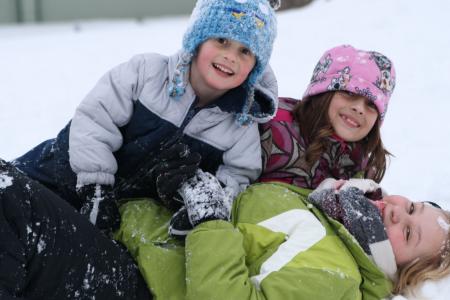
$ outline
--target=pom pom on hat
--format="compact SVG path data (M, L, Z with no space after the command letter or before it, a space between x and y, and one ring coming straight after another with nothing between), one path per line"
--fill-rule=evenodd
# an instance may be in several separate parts
M315 95L329 91L346 91L366 97L375 104L379 113L381 123L385 116L390 98L395 86L395 69L391 60L382 54L374 51L369 51L359 50L349 45L342 45L326 51L314 69L312 78L302 98Z
M169 95L175 98L182 96L188 83L188 70L191 62L198 48L202 43L211 38L225 38L239 42L249 48L255 56L256 64L243 85L247 89L248 97L241 113L236 117L241 124L246 124L253 118L248 114L253 104L254 90L254 85L260 78L267 65L270 58L277 29L276 28L275 7L280 6L280 0L198 0L191 16L190 24L183 38L183 58L178 65L174 76L169 84Z

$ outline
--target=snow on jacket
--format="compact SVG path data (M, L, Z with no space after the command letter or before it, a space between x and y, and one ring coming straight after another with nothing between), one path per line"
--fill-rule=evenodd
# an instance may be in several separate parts
M348 143L337 137L330 137L330 145L325 153L310 167L306 163L304 159L308 143L300 133L299 127L292 114L293 109L298 100L287 98L280 98L278 111L274 119L267 123L261 126L261 141L263 152L263 171L260 180L264 182L275 181L283 182L291 184L304 188L315 189L325 178L349 179L358 175L362 172L364 162L360 145L355 143Z
M137 168L168 139L183 132L183 141L190 145L191 151L198 151L202 156L201 168L217 176L222 183L231 187L237 193L258 177L261 171L261 150L257 123L267 121L274 116L277 106L277 84L272 70L268 66L259 83L255 84L255 101L249 112L255 121L249 125L239 125L236 120L236 114L241 112L247 97L247 93L242 85L229 91L210 105L201 109L196 108L196 96L191 86L188 84L184 95L178 99L171 98L168 93L168 86L180 57L178 53L169 57L157 54L144 54L135 56L129 61L114 68L103 76L78 107L70 125L62 130L56 139L46 141L15 161L17 167L53 189L65 198L77 197L72 192L59 190L75 189L75 173L77 185L82 185L94 183L105 184L114 184L116 175L125 179L133 175Z
M341 224L327 217L305 200L309 192L292 185L277 183L252 185L237 198L234 204L232 223L221 221L211 221L200 224L188 235L185 246L167 236L167 224L171 214L148 199L129 202L121 207L122 224L116 236L129 250L135 258L152 292L157 299L173 300L177 299L200 300L206 299L235 300L265 299L269 300L310 299L350 300L354 299L379 300L389 295L392 284L365 253L355 240Z

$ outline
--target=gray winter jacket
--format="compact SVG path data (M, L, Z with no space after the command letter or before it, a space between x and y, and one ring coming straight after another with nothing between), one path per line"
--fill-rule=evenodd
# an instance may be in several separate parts
M200 152L204 160L208 160L208 153L214 152L220 156L219 162L212 169L221 182L230 187L237 193L258 177L261 171L261 150L257 123L267 122L275 115L277 104L277 82L269 66L259 83L255 86L255 102L250 110L255 122L248 125L240 125L235 121L236 113L241 112L246 99L241 99L240 93L231 94L206 107L197 110L191 120L185 121L189 112L195 109L196 94L188 83L185 94L179 99L171 98L168 93L168 82L172 80L180 53L168 57L157 54L144 54L135 56L131 60L116 67L106 73L81 103L77 109L70 126L69 145L70 166L77 175L77 185L84 185L93 183L106 184L114 184L116 171L121 168L118 157L122 155L137 158L142 155L138 153L140 149L148 151L151 144L157 145L176 130L181 128L186 137L202 145L193 150ZM132 145L135 149L126 153L125 144ZM132 160L122 160L126 164L133 164Z

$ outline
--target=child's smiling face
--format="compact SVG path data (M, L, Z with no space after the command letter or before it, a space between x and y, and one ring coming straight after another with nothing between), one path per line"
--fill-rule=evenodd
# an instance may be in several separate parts
M367 136L377 120L378 116L378 112L374 104L363 96L338 91L334 93L333 97L330 103L328 111L328 116L331 124L336 134L346 141L351 142L359 141L360 140Z
M384 207L380 209L387 234L393 249L397 265L402 266L418 258L423 258L438 255L447 240L449 226L447 218L442 210L422 202L412 202L405 197L394 195L383 197Z
M191 67L190 82L198 97L206 96L208 98L215 98L223 94L229 90L240 86L248 77L256 63L256 59L253 53L245 46L237 41L221 38L209 39L199 46L198 53L193 60Z

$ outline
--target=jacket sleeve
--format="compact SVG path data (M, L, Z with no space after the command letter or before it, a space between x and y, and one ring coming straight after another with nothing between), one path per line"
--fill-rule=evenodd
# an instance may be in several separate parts
M133 111L133 102L138 99L146 78L148 56L140 55L134 57L129 61L114 68L105 74L88 94L78 107L72 120L70 129L69 144L70 165L77 176L77 184L82 185L94 183L114 185L114 175L117 170L117 163L113 154L122 146L122 137L119 127L124 126L129 120Z
M187 289L186 300L220 299L224 300L229 299L265 299L261 293L257 291L250 281L249 275L245 262L245 252L242 246L243 242L243 238L239 231L235 230L231 224L223 221L211 221L199 225L192 233L188 235L186 242L186 285Z
M231 148L226 151L223 155L223 164L220 165L216 173L216 177L224 184L232 189L235 197L236 196L245 189L248 185L256 180L261 173L261 167L262 163L261 158L261 146L260 146L258 129L256 124L252 124Z
M251 236L236 229L229 223L222 221L211 221L199 225L186 239L186 279L187 295L186 299L191 300L217 299L226 300L238 299L247 300L288 300L333 299L352 300L361 299L361 295L358 282L350 280L343 274L330 271L323 268L309 268L306 261L293 261L284 267L265 278L258 287L252 280L251 272L248 267L252 262L266 258L271 250L263 251L259 248L260 254L251 253L254 249L262 246L261 240L255 239Z

